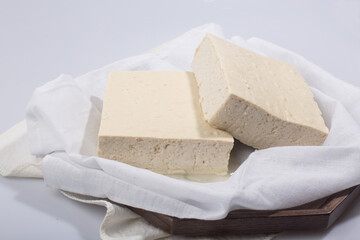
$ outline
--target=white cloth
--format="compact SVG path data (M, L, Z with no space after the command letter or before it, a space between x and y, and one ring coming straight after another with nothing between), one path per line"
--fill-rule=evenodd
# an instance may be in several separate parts
M106 213L100 228L99 234L102 240L145 240L165 239L172 240L191 239L177 236L172 236L165 232L147 223L143 218L126 208L118 205L106 199L101 199L83 195L67 192L62 192L64 196L76 201L84 203L102 206L106 208ZM33 157L30 153L25 120L10 129L0 136L0 175L10 177L31 177L42 178L41 163L41 159ZM243 239L250 240L269 240L273 238L274 234L253 234L255 235L233 236L214 238L197 238L197 240L208 239L239 240Z
M22 121L11 128L0 136L0 175L8 177L20 177L39 178L43 177L42 173L41 164L41 158L37 158L30 154L28 140L27 135L26 122Z
M298 55L260 39L254 38L246 41L237 36L230 39L235 43L268 56L290 63L297 67L311 88L322 112L330 132L323 146L304 146L276 147L253 152L233 174L227 181L202 183L172 178L117 162L96 157L97 135L104 92L108 73L113 70L165 70L174 69L191 70L190 65L195 50L204 35L209 32L223 37L220 27L214 24L208 24L192 30L152 52L119 61L97 70L76 78L63 75L36 90L29 104L26 117L31 141L31 150L34 155L45 156L43 163L43 170L46 183L53 187L72 192L103 198L108 198L115 202L182 218L217 219L225 217L230 210L243 208L260 209L274 209L290 207L308 202L352 186L360 184L360 89L337 79L315 65Z
M103 206L108 208L100 229L100 237L104 240L139 240L144 239L148 240L155 239L178 240L188 240L192 239L201 240L270 240L274 238L276 234L258 234L234 236L203 237L187 237L170 235L157 228L150 225L142 218L128 209L112 203L105 199L98 199L93 197L87 196L66 192L61 192L67 197L74 200L85 203Z

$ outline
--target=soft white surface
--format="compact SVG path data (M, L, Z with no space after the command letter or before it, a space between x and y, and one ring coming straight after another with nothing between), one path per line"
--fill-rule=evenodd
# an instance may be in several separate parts
M2 23L0 27L1 34L0 43L1 55L0 106L7 116L0 119L0 132L4 131L19 121L23 119L24 108L34 88L64 72L76 75L118 59L139 53L173 37L193 26L212 21L222 24L228 36L241 33L244 37L258 36L300 53L330 72L348 82L359 85L360 55L359 37L360 33L359 2L355 1L261 1L156 1L142 2L143 8L138 9L139 1L118 2L112 1L107 3L82 1L73 2L65 1L54 3L43 1L3 1L0 17ZM24 227L23 232L16 231L17 236L24 234L46 238L48 231L38 232L34 220L52 230L56 229L58 238L63 239L65 235L77 239L92 237L96 240L98 229L89 226L92 218L87 216L88 210L79 209L78 204L61 199L54 203L58 208L51 208L50 214L43 215L34 205L42 202L41 207L53 199L50 191L42 191L44 197L38 199L36 194L27 196L26 204L21 204L8 192L20 191L25 192L27 188L33 187L31 193L39 193L43 187L42 182L35 181L29 186L20 180L0 179L1 196L4 207L0 207L3 214L0 221L10 223L1 231L4 237L10 238L15 221ZM299 234L299 239L339 239L345 232L348 239L359 234L359 228L352 227L360 224L359 208L355 207L333 230L319 233ZM11 215L20 205L19 212L31 209L32 219L18 221L15 215ZM87 237L76 235L77 230L72 231L74 226L82 233L93 231ZM54 216L65 216L66 220L62 226ZM97 215L99 224L103 214L102 208ZM87 224L75 224L80 219ZM66 217L71 215L76 210L76 217ZM70 211L64 212L64 207ZM144 34L147 39L143 40ZM157 6L162 3L162 7Z
M21 177L42 178L41 158L37 158L30 154L29 147L26 124L25 119L4 133L0 135L0 175L12 177L13 176Z
M83 195L76 194L68 192L61 192L67 197L76 201L88 204L101 206L106 208L106 213L99 229L99 235L101 239L108 240L139 240L144 239L148 240L165 239L181 240L184 237L173 236L151 225L138 215L125 207L120 206L106 199L101 199ZM27 135L26 123L24 120L10 129L4 134L0 135L0 176L23 178L42 178L41 159L34 158L30 153L29 145ZM251 240L268 240L272 239L273 235L257 234L252 235L235 236L230 236L219 239L227 240L244 239ZM25 209L18 203L16 211L11 216L19 216L19 220L29 220L23 215L28 211L31 217L32 213ZM21 238L25 238L23 234L14 231L10 239ZM52 213L48 209L52 207L51 203L41 207L48 213ZM38 192L36 188L30 186L29 191L36 191L40 198L42 194ZM219 237L207 237L202 240L215 240ZM71 238L74 233L70 231L70 236L65 234L63 237ZM92 232L88 232L88 237L94 237ZM38 228L43 228L40 222ZM25 195L29 195L29 192L25 192ZM52 237L47 231L48 237ZM5 191L6 194L11 195L10 193Z

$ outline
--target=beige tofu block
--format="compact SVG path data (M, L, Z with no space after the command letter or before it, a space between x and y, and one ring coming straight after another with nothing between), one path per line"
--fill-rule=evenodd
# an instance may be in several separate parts
M120 72L110 72L103 105L101 124L99 133L98 156L123 162L134 166L151 170L159 173L170 174L182 173L201 174L217 174L222 175L227 173L229 157L234 141L230 134L212 127L204 120L200 107L197 85L193 73L178 71L153 72L147 71L124 71Z
M208 34L202 41L195 54L192 66L199 89L200 101L204 116L207 122L214 127L225 130L230 133L238 140L250 146L260 149L277 146L296 145L322 145L329 131L324 122L321 111L315 101L312 93L304 80L295 67L286 63L266 57L244 49L227 41Z

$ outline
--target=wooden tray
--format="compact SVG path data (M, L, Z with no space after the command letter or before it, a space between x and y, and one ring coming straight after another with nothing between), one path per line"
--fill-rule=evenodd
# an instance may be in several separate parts
M195 219L181 219L139 209L130 207L131 210L140 215L151 224L169 233L177 235L193 236L197 236L225 234L239 234L262 233L275 233L283 231L296 230L313 230L326 228L333 224L351 203L355 199L360 195L360 185L344 190L327 197L296 207L288 209L267 211L243 210L237 210L230 212L225 219L208 221Z

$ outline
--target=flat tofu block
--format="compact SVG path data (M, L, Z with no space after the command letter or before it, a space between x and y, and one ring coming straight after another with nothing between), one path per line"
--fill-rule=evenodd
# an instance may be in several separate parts
M202 41L195 54L192 65L199 88L200 101L204 117L209 124L219 129L224 129L241 142L258 149L278 146L295 145L322 145L329 131L325 124L320 110L307 84L295 67L286 63L266 57L244 49L223 39L208 34Z
M110 73L104 99L101 123L99 133L98 156L109 159L120 161L134 166L151 170L155 172L167 174L187 173L196 174L226 174L227 170L230 152L233 146L233 137L224 131L213 128L204 120L200 107L197 85L193 73L180 71L151 72L147 71L123 71Z

